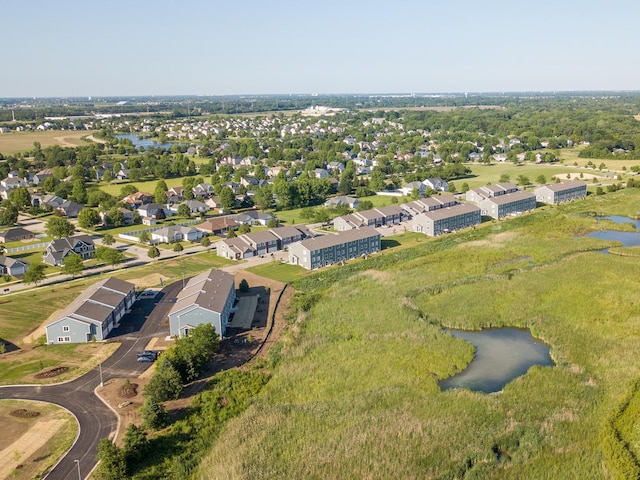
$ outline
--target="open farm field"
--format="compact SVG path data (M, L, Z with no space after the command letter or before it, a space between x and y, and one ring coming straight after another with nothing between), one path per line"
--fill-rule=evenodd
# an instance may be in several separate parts
M26 132L13 132L4 134L0 134L0 154L8 155L31 150L34 142L39 142L43 148L54 145L58 145L61 147L72 147L91 144L93 142L82 139L92 134L93 132L84 130L80 131L72 131L48 130L50 131Z
M283 478L463 478L508 479L537 478L572 479L638 478L640 472L638 443L640 360L639 258L599 253L616 242L581 237L591 231L615 228L613 222L595 220L593 214L636 215L640 210L640 191L629 189L557 207L545 207L532 214L422 242L414 247L382 252L368 260L313 272L292 282L296 290L288 332L272 354L272 378L244 413L230 421L203 462L196 478L264 479ZM507 385L501 393L489 395L464 390L441 391L437 382L465 368L474 356L472 345L443 333L442 327L476 329L503 326L525 327L550 346L554 367L536 367Z
M37 478L51 468L60 455L70 447L76 436L78 429L76 420L66 411L54 405L37 402L2 400L0 404L0 416L3 420L3 435L0 441L0 450L3 460L0 470L0 477L18 480L26 480Z

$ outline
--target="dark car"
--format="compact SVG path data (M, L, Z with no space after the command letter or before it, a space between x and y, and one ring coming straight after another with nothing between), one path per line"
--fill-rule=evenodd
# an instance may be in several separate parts
M153 360L157 359L158 355L158 352L150 350L146 350L138 352L137 353L138 358L143 357L149 357L155 359Z
M154 362L156 358L151 356L138 356L137 359L138 362Z

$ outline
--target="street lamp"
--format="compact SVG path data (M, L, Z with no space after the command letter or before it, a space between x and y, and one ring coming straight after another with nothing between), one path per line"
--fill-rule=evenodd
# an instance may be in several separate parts
M103 381L103 377L101 363L99 363L100 382L100 387L102 387L104 386Z
M78 476L79 480L82 480L82 478L80 470L80 464L78 459L74 460L75 464L76 462L78 472Z

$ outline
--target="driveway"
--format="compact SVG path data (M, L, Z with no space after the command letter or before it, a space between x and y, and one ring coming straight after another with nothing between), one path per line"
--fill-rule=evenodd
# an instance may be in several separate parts
M45 401L62 406L71 412L77 419L79 426L79 436L70 450L48 474L45 478L67 480L78 480L77 466L75 460L79 461L82 477L86 477L96 464L97 445L102 438L112 438L117 429L118 417L110 408L97 397L94 391L101 381L100 368L96 368L75 380L62 384L43 386L10 386L0 387L0 399L19 399ZM144 349L152 337L168 335L168 325L162 325L177 294L182 286L180 281L166 287L154 299L139 299L133 306L132 311L123 318L119 329L114 330L107 341L119 341L121 345L114 354L101 365L102 381L118 377L136 377L151 365L137 362L136 352Z

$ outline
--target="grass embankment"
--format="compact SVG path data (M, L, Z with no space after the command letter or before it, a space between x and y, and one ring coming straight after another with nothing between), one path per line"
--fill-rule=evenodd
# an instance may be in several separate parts
M196 478L498 478L606 478L626 475L628 463L613 460L622 456L637 462L636 435L631 427L640 420L635 398L628 393L640 378L638 286L640 259L589 252L615 243L576 237L591 230L613 227L610 222L598 222L586 213L634 214L640 209L640 193L628 190L571 204L429 241L419 245L305 276L296 281L298 314L292 321L287 339L273 350L274 376L243 415L230 422L203 463ZM471 329L501 325L527 327L549 344L557 367L534 367L526 375L508 384L501 395L486 395L463 390L440 391L436 382L465 367L474 355L470 345L441 333L442 325Z

